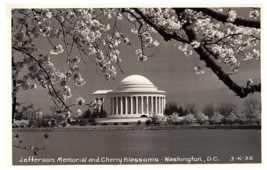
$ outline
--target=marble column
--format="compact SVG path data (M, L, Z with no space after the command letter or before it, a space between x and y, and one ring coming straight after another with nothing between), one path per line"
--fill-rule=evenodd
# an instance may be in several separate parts
M150 112L149 111L148 96L146 96L146 113Z
M144 109L143 104L143 97L145 96L141 96L141 109L140 113L143 114L143 109L144 111L143 107Z
M163 100L163 104L165 109L166 103L166 98L164 96Z
M125 114L128 114L128 110L127 101L127 95L125 98Z
M153 96L151 96L151 111L152 115L154 111L153 104Z
M162 114L164 114L164 108L165 108L163 99L165 98L163 96L162 98Z
M163 113L162 110L162 97L160 97L160 109L161 115Z
M158 97L158 113L161 114L161 97Z
M157 95L155 98L155 113L158 113L158 108L157 105L158 107L157 100L158 102L157 97Z
M131 95L130 100L130 105L131 109L130 107L131 111L130 109L130 114L133 114L133 97Z
M116 115L118 115L118 97L114 97L116 98Z
M113 112L115 116L116 113L116 97L113 97Z
M136 114L138 114L138 96L136 96Z
M123 114L123 97L120 97L120 114Z
M113 99L114 98L110 97L110 111L112 115L114 114L113 111Z

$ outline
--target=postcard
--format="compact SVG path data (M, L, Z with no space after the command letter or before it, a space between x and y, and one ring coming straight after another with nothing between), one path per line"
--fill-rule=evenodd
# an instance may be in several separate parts
M12 133L8 135L12 154L11 158L13 166L24 165L169 165L184 165L193 164L210 165L245 164L262 165L262 123L261 72L262 5L227 5L211 7L174 5L170 6L96 6L82 5L7 5L7 24L11 26L7 33L11 45L7 57L11 57L9 65L12 72L10 102L10 124Z

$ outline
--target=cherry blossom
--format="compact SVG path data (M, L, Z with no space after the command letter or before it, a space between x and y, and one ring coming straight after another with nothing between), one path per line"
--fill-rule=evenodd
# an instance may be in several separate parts
M258 10L254 10L249 13L249 17L252 17L256 19L258 18L260 14Z
M204 74L205 72L202 67L200 67L196 66L197 67L194 67L196 75L197 74Z
M76 105L80 105L81 106L85 104L85 100L83 98L79 97L76 101Z
M154 41L153 44L155 47L159 46L160 43L158 41Z
M253 80L250 78L247 83L247 85L249 85L253 84Z
M190 44L194 49L199 47L200 46L200 42L194 41L193 40Z
M59 44L58 46L54 47L54 49L50 51L50 54L57 55L63 53L64 49L63 49L62 45Z
M231 10L229 11L228 12L228 16L227 21L232 22L234 22L236 18L237 15L235 10Z

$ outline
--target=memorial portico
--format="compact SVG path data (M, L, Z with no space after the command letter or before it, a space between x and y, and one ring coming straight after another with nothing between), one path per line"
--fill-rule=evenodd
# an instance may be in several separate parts
M103 107L107 112L109 117L141 117L142 115L151 116L155 113L158 114L163 114L166 103L166 95L165 91L158 90L156 86L146 78L142 76L138 75L131 75L122 80L113 90L101 90L97 91L93 94L97 97L103 98L105 102Z

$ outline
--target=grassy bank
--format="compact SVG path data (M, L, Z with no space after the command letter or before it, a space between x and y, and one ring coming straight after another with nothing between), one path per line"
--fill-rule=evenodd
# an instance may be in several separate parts
M105 130L186 130L193 129L193 130L200 129L198 130L205 129L261 129L261 125L216 125L218 126L212 125L194 125L190 126L186 125L180 126L159 126L133 125L129 124L131 125L121 125L113 126L115 125L101 126L102 125L96 126L71 126L63 128L52 128L51 132L52 131L86 131ZM15 132L19 132L42 131L46 131L49 129L47 128L13 128L12 131Z

